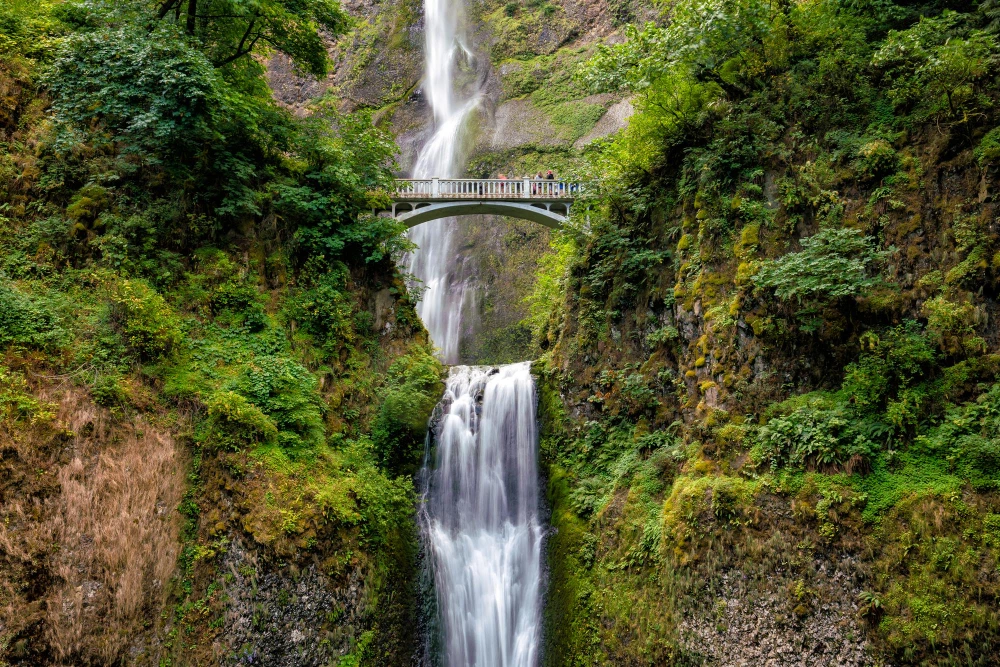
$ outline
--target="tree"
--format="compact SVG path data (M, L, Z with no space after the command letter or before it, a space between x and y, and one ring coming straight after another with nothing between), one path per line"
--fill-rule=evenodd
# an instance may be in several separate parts
M345 31L349 20L336 1L330 0L159 0L155 13L156 20L182 24L186 34L198 40L215 67L223 67L247 56L260 46L276 49L288 55L302 70L318 77L327 74L329 62L323 35L335 36Z

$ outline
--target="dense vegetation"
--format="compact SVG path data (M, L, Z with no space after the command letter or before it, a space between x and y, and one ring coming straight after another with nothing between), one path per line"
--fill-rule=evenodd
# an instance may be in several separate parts
M532 298L532 326L545 355L543 406L549 419L543 452L551 463L553 590L549 624L551 664L725 663L764 654L741 653L739 623L748 615L786 618L820 662L846 657L808 634L844 598L867 650L891 664L992 664L998 651L1000 424L997 298L1000 290L997 193L1000 49L997 3L694 0L669 4L660 22L626 29L626 42L603 48L577 76L596 90L628 90L637 109L626 131L591 151L592 164L606 179L586 218L555 241ZM830 589L829 573L848 578Z
M529 279L539 230L473 222L465 249L485 275L484 334L469 355L506 362L534 349L551 520L545 650L547 664L731 664L784 654L790 664L989 665L1000 651L1000 307L1000 208L1000 5L996 2L853 0L684 0L662 4L482 0L468 4L478 49L492 60L496 97L531 134L510 147L475 144L470 174L556 172L601 177ZM0 9L0 581L0 664L276 664L292 655L309 664L408 664L418 643L413 476L442 375L392 259L407 247L398 227L368 213L384 199L399 136L424 122L413 110L419 75L419 9L414 2L361 3L361 17L349 17L333 0L7 0ZM332 74L330 94L290 108L277 101L267 70L280 57L303 82ZM624 132L584 143L607 109L627 98L635 110Z
M14 1L0 6L0 335L6 355L0 373L3 424L0 541L0 664L199 664L250 655L267 662L295 648L286 631L288 614L297 613L317 659L400 661L413 650L414 630L392 618L414 614L413 569L412 472L422 453L424 424L439 394L440 370L391 259L405 243L392 222L370 215L392 173L395 144L363 114L344 115L323 98L301 119L275 102L265 76L267 54L280 50L304 76L322 76L329 67L326 40L348 28L349 20L335 1L134 0L63 2ZM321 579L319 602L306 606L299 577Z

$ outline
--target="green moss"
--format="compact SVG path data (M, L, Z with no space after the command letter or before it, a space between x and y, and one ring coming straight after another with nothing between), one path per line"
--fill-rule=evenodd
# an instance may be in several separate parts
M555 530L547 542L546 559L549 564L548 587L546 591L545 624L546 650L542 664L553 666L578 664L575 656L587 655L599 641L593 606L594 586L587 571L593 565L595 541L585 522L578 518L571 508L566 472L553 465L548 471L548 484L547 499L551 506L550 525Z
M1000 127L991 130L983 136L974 152L975 157L981 166L985 167L1000 161Z
M120 333L127 347L131 353L144 360L153 360L159 358L173 350L182 341L182 333L176 316L163 297L142 280L123 280L114 284L111 289L109 314L112 324Z
M561 139L567 143L571 143L583 136L592 129L604 114L606 109L604 105L583 103L579 101L573 101L542 107L558 131Z
M569 35L573 29L573 21L569 19L561 6L544 0L528 0L524 2L486 2L474 4L471 8L473 15L492 37L490 49L492 63L500 63L507 59L555 51L564 37Z
M874 558L874 584L879 592L884 611L878 625L881 639L892 653L903 659L930 650L941 656L987 655L998 646L992 631L1000 619L994 606L987 602L997 592L996 583L982 577L981 573L997 567L1000 554L988 538L989 515L983 508L965 505L957 491L945 497L931 493L913 494L898 503L870 537Z

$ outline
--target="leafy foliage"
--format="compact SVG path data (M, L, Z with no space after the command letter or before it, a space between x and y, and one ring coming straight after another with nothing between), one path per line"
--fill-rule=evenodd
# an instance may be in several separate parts
M915 451L922 455L949 461L959 472L962 479L967 480L978 489L987 490L1000 488L1000 385L994 384L974 401L949 408L939 426L917 437L915 441Z
M86 25L108 20L114 23L137 23L155 29L167 27L183 35L208 55L213 66L221 68L233 63L245 69L252 68L250 55L266 48L276 49L287 55L303 72L318 77L328 73L329 60L321 34L338 35L345 31L349 21L339 4L330 0L302 0L295 2L284 2L280 0L254 0L249 2L234 0L99 0L83 0L70 5L70 19Z
M138 360L155 360L172 351L182 340L181 330L175 314L160 294L142 280L125 280L113 286L110 294L109 317L112 325L121 335L127 348Z
M873 58L873 65L883 72L889 85L888 96L897 107L912 111L920 118L939 116L965 123L984 113L989 106L982 94L982 89L1000 56L1000 49L992 35L976 30L961 34L968 21L968 15L946 10L937 17L923 17L911 28L901 31L892 31Z
M318 395L316 378L306 368L292 360L281 356L260 356L248 365L243 372L231 385L232 389L242 395L274 422L278 444L292 452L314 448L324 441L323 406ZM217 411L221 414L234 414L231 420L246 419L251 421L255 430L263 434L268 430L264 422L256 412L243 410L244 417L239 417L242 406L236 404L228 413L220 406Z
M802 251L787 254L776 260L763 262L754 279L759 288L773 289L776 296L784 300L809 301L821 303L844 297L859 295L878 284L878 278L870 276L871 267L886 256L886 252L876 251L860 230L827 228L810 237L801 240Z
M386 467L397 470L403 467L415 465L419 461L429 418L440 397L443 385L441 378L442 367L439 361L426 349L418 348L395 361L388 370L389 385L375 424L373 435L377 453Z
M69 342L69 333L58 315L45 304L22 293L9 283L0 283L0 345L6 346L13 345L38 348L55 351Z
M371 215L370 211L388 202L386 192L392 180L391 166L396 147L386 133L371 126L371 114L339 115L328 108L306 120L297 142L301 162L296 167L297 182L275 184L276 211L298 221L297 241L305 251L317 257L331 259L342 255L347 250L360 251L369 262L400 253L409 247L401 236L403 229L394 219Z
M319 30L335 35L346 26L339 5L323 0L292 3L263 0L247 3L218 0L185 3L166 0L155 5L137 1L119 3L85 2L78 6L87 29L75 30L64 42L45 82L52 93L57 133L47 178L60 187L102 188L103 206L83 205L83 198L68 215L103 222L102 212L110 207L164 195L174 186L186 194L158 207L180 233L163 241L214 240L242 219L275 211L302 242L302 257L316 253L331 260L344 251L358 249L374 262L406 247L396 222L366 214L385 200L378 192L390 181L394 143L371 125L370 114L339 116L324 105L308 118L298 120L274 101L266 84L262 64L248 55L264 47L280 49L312 75L324 74L329 60ZM113 173L81 174L73 156L84 146L109 153ZM90 235L95 246L113 247L101 238L108 230L95 227ZM193 24L184 20L184 12L199 12Z
M863 415L877 414L884 410L889 422L899 429L914 428L925 415L939 391L934 384L933 372L937 358L936 352L917 324L911 321L881 334L867 332L862 338L863 353L856 362L847 366L843 389L851 404Z
M207 439L211 444L236 451L244 447L259 444L272 444L277 440L278 432L276 424L258 407L241 395L231 391L220 391L212 395L207 402L209 420L208 427L210 434Z
M786 466L796 468L841 466L857 456L859 462L869 460L878 447L860 432L850 410L836 399L821 394L798 397L774 409L779 410L790 404L797 406L786 414L773 417L757 432L753 456L758 463L767 462L774 469Z

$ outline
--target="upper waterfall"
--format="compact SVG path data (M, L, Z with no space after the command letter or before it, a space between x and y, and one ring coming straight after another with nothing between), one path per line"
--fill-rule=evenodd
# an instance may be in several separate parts
M464 36L464 10L460 0L425 0L425 73L423 89L433 114L433 133L419 153L413 172L415 178L454 177L460 175L464 159L461 142L463 129L470 114L479 104L479 88L464 91L456 89L455 74L461 60L471 61L473 57ZM411 230L407 236L418 246L407 258L407 269L426 289L416 309L446 364L458 362L461 321L466 299L466 284L453 279L453 243L454 219L443 219L429 222Z

